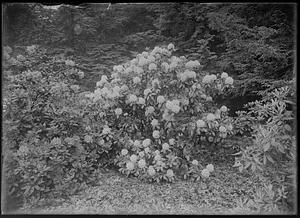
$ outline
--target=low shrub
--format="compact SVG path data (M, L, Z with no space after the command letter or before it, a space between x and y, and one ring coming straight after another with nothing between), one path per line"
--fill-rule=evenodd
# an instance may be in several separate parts
M253 143L249 146L241 147L241 151L235 155L237 155L234 167L238 167L239 171L250 170L258 176L263 176L267 175L276 190L276 202L285 202L295 198L291 197L295 190L296 154L296 143L294 119L294 115L293 111L287 109L287 103L295 104L288 99L294 96L292 87L286 86L272 91L263 96L262 100L249 103L248 106L249 112L242 112L238 119L241 120L241 116L245 120L252 120L253 132L252 130Z

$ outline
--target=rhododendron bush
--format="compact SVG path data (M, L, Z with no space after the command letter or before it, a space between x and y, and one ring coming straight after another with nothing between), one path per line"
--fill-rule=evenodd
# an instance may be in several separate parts
M89 100L87 120L92 132L99 132L101 143L111 143L112 139L118 136L118 154L114 161L120 168L121 172L128 175L132 174L141 178L159 181L163 180L172 181L176 178L181 177L206 178L213 171L213 167L204 168L208 163L200 163L201 155L195 155L203 149L212 152L220 147L226 138L232 134L233 129L232 120L227 114L228 108L224 105L218 106L213 102L216 97L225 93L233 86L233 79L225 72L208 75L202 70L203 66L196 60L187 60L184 56L178 57L171 55L174 50L174 44L170 44L166 47L156 47L152 50L145 51L132 60L122 65L114 66L110 79L105 75L97 82L95 91L86 95ZM188 169L185 171L181 168Z

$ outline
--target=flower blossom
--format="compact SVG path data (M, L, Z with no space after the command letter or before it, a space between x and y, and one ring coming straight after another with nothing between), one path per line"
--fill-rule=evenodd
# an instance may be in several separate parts
M231 131L233 130L233 128L232 124L229 124L227 127L228 130Z
M156 172L153 166L149 166L148 170L148 174L151 176L154 176Z
M147 147L144 149L145 153L149 153L150 152L150 148L148 147Z
M224 72L221 74L221 78L224 79L228 78L228 74Z
M62 142L60 138L56 137L51 140L51 144L56 145L60 145Z
M152 126L154 127L159 125L159 123L157 119L153 119L151 123Z
M230 85L234 84L233 83L233 81L232 77L227 77L225 80L225 84Z
M84 141L88 143L91 143L93 140L92 136L88 135L87 134L84 138Z
M122 109L121 108L117 108L116 110L115 108L115 114L118 116L122 114Z
M154 158L155 161L160 161L161 159L161 155L160 154L156 154Z
M202 120L198 120L196 123L196 124L198 128L202 128L205 127L205 122Z
M196 78L196 73L193 71L189 70L185 70L184 72L178 75L180 79L180 80L184 82L186 80L190 78Z
M121 91L125 91L129 90L128 86L124 84L125 85L122 85L120 89Z
M171 43L166 47L170 50L174 50L175 48L174 44L172 43Z
M175 139L171 138L170 140L169 138L169 143L170 145L174 145L175 143Z
M220 111L225 112L229 109L227 107L223 105L220 109Z
M137 161L138 157L138 156L134 154L133 153L130 157L131 162L135 163Z
M105 75L102 75L101 78L102 81L107 81L108 79L109 78Z
M206 101L212 101L212 97L211 96L207 96L206 99Z
M155 57L152 55L150 55L147 60L149 62L147 63L152 63L155 62ZM149 66L149 70L151 70L150 67L151 64ZM155 64L155 66L156 66L156 65Z
M134 77L133 79L133 83L136 84L140 83L141 81L140 77Z
M206 118L207 118L208 121L212 121L216 119L214 118L216 118L214 114L210 113L209 113Z
M174 175L173 170L169 169L168 168L166 175L169 177L173 177Z
M75 62L71 60L65 60L65 64L68 66L72 66L71 67L75 66Z
M151 84L152 84L153 88L154 87L157 85L159 85L159 80L158 79L154 79Z
M122 155L124 156L128 154L128 150L126 149L122 149L121 152Z
M199 67L200 65L199 61L195 60L196 61L190 61L185 64L185 66L187 69L191 69Z
M193 160L192 163L192 164L197 166L199 163L197 160Z
M180 110L179 102L180 103L178 100L174 100L172 101L167 101L166 104L167 109L168 109L176 113L178 113Z
M206 84L210 83L217 79L216 75L212 74L213 75L207 75L203 77L202 81L205 85Z
M225 127L224 126L220 126L219 129L220 132L226 132L227 131Z
M168 71L170 67L168 63L164 62L161 64L161 66L164 70L165 72L169 72Z
M150 146L151 142L151 140L149 139L145 139L144 141L143 139L142 145L143 143L143 147L147 147Z
M140 141L139 140L135 140L134 142L134 146L137 147L141 146L140 145Z
M164 96L161 95L157 97L157 102L160 104L162 104L165 100Z
M140 168L144 168L146 165L146 163L144 159L142 159L138 161L138 165Z
M126 168L130 171L134 169L134 163L130 162L127 162L126 164Z
M149 70L152 71L153 70L157 70L157 68L156 64L152 63L149 65Z
M113 71L122 72L124 70L123 66L119 65L113 67Z
M165 150L169 150L169 144L167 143L163 143L162 145L162 149Z
M144 92L145 97L146 96L151 93L151 89L145 89Z
M208 169L204 169L201 171L201 175L206 178L208 178L210 174L209 170Z
M142 51L142 56L146 57L144 58L148 57L149 53L145 51L143 53Z
M152 106L150 106L146 108L146 112L147 116L148 114L152 114L155 110L156 109Z
M80 71L78 73L79 79L83 79L84 77L84 72Z
M134 69L134 73L135 71L137 74L141 74L145 71L140 67L137 67Z
M105 126L102 131L102 134L109 134L111 131L111 129L107 126Z
M173 62L170 63L169 68L169 69L173 70L174 69L178 66L178 63L173 61Z
M206 168L210 173L214 171L214 166L212 164L208 164L206 167Z
M139 154L139 155L141 158L144 157L145 153L144 151L140 151Z
M129 97L128 101L131 103L132 102L136 102L137 100L137 96L133 94L132 93Z
M145 99L141 97L140 98L139 96L138 101L137 103L141 105L144 105L145 103Z
M147 60L143 57L142 56L139 60L138 65L142 67L147 64Z
M153 134L152 134L154 138L158 139L160 136L160 134L158 130L153 131Z

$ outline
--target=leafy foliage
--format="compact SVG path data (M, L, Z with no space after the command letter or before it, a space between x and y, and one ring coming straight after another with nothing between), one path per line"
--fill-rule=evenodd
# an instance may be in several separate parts
M276 201L281 201L285 202L289 198L287 195L287 190L290 191L289 195L291 195L295 183L294 179L295 173L296 153L296 140L293 129L295 128L293 111L287 110L287 97L294 94L289 87L283 87L265 95L261 101L258 101L249 103L249 111L247 114L243 113L242 117L253 117L251 119L254 125L254 130L252 134L254 138L253 145L245 147L241 149L240 156L236 158L235 167L238 167L240 171L251 169L252 172L259 172L263 173L270 170L277 173L271 176L272 182L279 186ZM286 191L284 195L282 189ZM284 185L281 184L284 180Z

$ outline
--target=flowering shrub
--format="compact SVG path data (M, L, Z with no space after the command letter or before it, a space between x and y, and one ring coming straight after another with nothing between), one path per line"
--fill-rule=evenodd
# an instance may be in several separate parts
M26 200L44 197L49 194L65 194L76 191L83 185L93 181L93 171L102 165L97 160L98 156L108 151L107 144L99 146L96 151L91 143L96 137L88 136L89 131L85 124L83 117L85 104L85 100L78 85L75 85L78 80L84 77L84 73L76 68L76 63L58 62L50 56L41 63L35 54L32 46L29 50L30 56L24 55L25 61L33 59L36 66L21 64L19 69L8 63L4 72L5 85L4 90L5 105L3 112L4 125L5 153L6 176L10 196L18 196Z
M184 56L178 57L171 55L175 45L171 44L166 47L156 47L151 51L145 51L138 55L132 60L122 65L114 66L110 79L103 75L95 91L86 95L89 100L90 114L99 122L90 125L106 125L114 134L118 134L123 141L119 143L119 153L115 161L121 172L128 175L132 174L142 178L158 181L164 180L172 181L179 176L179 172L182 167L188 168L187 173L181 176L187 177L192 172L196 172L192 164L194 153L201 147L211 151L217 148L233 131L232 119L227 114L228 108L225 106L219 107L214 104L214 98L230 89L233 84L233 80L227 73L207 75L201 72L202 66L197 60L189 61ZM209 177L208 171L204 170L201 177Z

